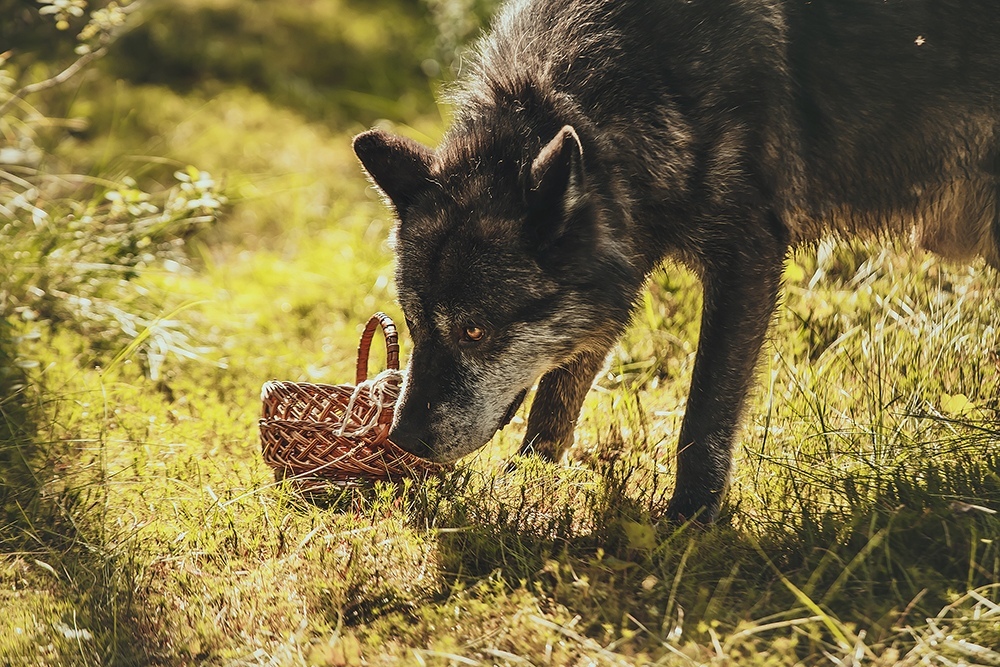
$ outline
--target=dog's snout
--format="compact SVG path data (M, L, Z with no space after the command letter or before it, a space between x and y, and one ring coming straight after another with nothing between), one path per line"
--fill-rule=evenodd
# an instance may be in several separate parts
M420 427L412 421L401 419L392 429L389 435L389 439L403 450L424 458L432 458L433 450L430 446L431 438L429 429Z

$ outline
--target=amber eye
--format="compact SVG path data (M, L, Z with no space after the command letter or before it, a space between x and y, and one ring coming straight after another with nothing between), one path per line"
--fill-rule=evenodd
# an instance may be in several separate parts
M463 328L462 337L464 342L479 342L485 337L485 330L482 328L474 325L470 325Z

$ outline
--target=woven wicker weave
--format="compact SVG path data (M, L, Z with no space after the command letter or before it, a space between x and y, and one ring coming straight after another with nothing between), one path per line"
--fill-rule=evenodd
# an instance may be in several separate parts
M420 477L441 472L443 467L402 450L388 439L396 401L400 391L399 348L395 325L387 315L377 312L368 322L360 341L357 360L356 385L332 385L271 381L264 384L262 390L263 414L259 422L264 460L273 467L277 478L291 478L314 490L316 483L361 484L379 480L396 480L407 477ZM388 370L371 382L367 382L368 359L374 333L380 325L385 339Z

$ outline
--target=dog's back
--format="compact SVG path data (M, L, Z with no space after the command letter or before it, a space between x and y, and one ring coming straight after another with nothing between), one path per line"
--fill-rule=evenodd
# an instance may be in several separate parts
M871 3L860 0L826 0L812 3L788 3L790 35L789 57L796 86L797 131L805 185L804 207L815 222L829 221L843 231L884 227L899 231L913 230L922 246L958 260L979 254L999 266L1000 212L998 205L1000 166L1000 13L992 2L940 1Z
M587 0L580 2L524 0L509 4L499 17L458 97L460 110L455 137L474 119L504 127L512 109L532 118L526 125L545 128L545 116L577 116L589 125L605 169L628 191L642 199L631 212L641 226L662 227L671 204L711 206L713 202L743 196L756 201L769 192L792 241L813 240L831 228L847 234L912 231L922 246L958 260L980 255L999 266L1000 212L1000 14L992 0L810 0L703 1ZM653 233L684 242L683 220Z

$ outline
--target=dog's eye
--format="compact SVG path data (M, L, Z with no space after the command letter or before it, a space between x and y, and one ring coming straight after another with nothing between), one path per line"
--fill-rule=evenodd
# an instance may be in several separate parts
M468 325L462 330L462 334L461 336L462 342L469 343L475 343L481 341L485 336L485 330L479 326L473 325Z

